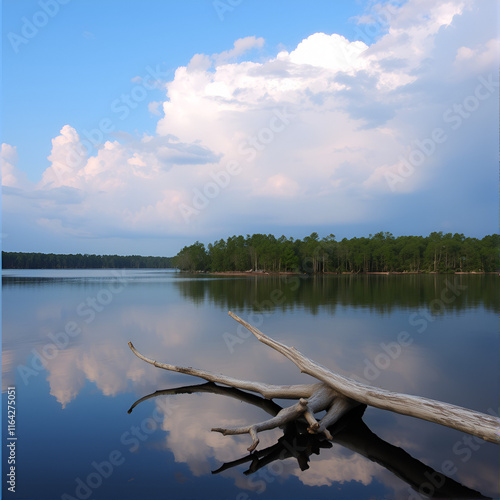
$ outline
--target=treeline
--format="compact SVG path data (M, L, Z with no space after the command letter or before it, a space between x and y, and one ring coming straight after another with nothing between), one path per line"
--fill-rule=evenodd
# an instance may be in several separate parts
M382 232L366 237L337 240L333 234L321 239L315 232L302 239L297 239L260 234L230 237L226 240L222 239L206 246L198 241L191 245L183 248L172 260L174 267L188 271L206 271L210 272L233 271L296 272L312 274L349 272L354 273L383 272L494 272L500 268L499 252L500 236L496 234L486 236L481 239L466 237L462 234L435 232L426 237L420 236L404 236L394 237L391 233Z
M173 267L171 258L167 257L147 257L136 255L127 256L111 255L77 254L55 254L12 252L2 252L2 268L7 269L98 269L121 268L169 268Z

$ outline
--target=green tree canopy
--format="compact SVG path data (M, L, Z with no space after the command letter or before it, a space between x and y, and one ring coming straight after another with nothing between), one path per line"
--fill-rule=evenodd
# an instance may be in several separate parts
M231 236L227 240L221 239L208 245L208 250L199 242L183 248L173 260L174 265L180 269L194 271L246 271L318 273L331 272L350 272L354 273L369 272L466 272L475 271L494 272L500 268L499 252L500 236L495 234L487 236L480 240L466 237L462 234L435 232L426 237L420 236L395 236L388 232L381 232L365 237L344 238L339 243L332 234L321 239L316 231L301 239L295 239L284 236L277 238L273 235L257 234L242 236Z

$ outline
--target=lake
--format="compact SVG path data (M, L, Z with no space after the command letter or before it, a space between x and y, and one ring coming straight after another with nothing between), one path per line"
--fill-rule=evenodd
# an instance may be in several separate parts
M43 499L245 499L426 498L444 488L456 497L499 497L499 447L440 425L370 407L354 412L337 425L332 442L305 434L300 425L260 433L258 451L249 457L250 435L223 436L210 428L243 425L270 419L263 400L207 385L199 378L161 370L137 358L127 347L130 340L141 353L158 361L208 370L244 379L277 384L313 383L286 358L256 340L226 314L230 310L278 341L297 348L303 354L338 373L390 390L428 397L487 413L498 411L498 360L500 344L498 333L499 278L493 275L287 276L217 276L184 274L169 270L3 270L2 297L3 498ZM11 429L16 440L8 440L7 402L15 401L15 420ZM15 461L14 492L8 490L9 458ZM134 402L157 391L166 391L143 400L127 413ZM283 407L293 401L275 401Z

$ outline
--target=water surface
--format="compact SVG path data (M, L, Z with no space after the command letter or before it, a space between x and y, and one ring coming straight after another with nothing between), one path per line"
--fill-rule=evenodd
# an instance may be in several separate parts
M229 498L422 498L417 492L433 494L445 482L455 492L480 492L483 496L498 497L499 448L442 426L372 408L351 416L337 432L333 443L303 436L301 428L269 431L260 435L259 453L248 458L249 436L225 436L209 431L213 427L244 425L270 418L261 401L205 386L181 390L184 394L165 393L145 400L127 413L134 401L156 391L202 384L203 380L158 369L136 358L127 347L129 339L144 355L169 363L206 369L245 379L280 384L313 382L290 362L253 338L226 314L229 309L280 342L297 347L302 353L335 371L383 388L434 398L484 412L498 410L498 289L496 276L416 276L235 277L195 275L155 270L41 270L3 272L2 379L4 414L8 387L16 387L16 493L8 492L6 481L2 483L4 498L56 499L61 498ZM3 472L7 471L7 455L3 453ZM6 420L2 430L6 446ZM281 406L293 403L277 400Z

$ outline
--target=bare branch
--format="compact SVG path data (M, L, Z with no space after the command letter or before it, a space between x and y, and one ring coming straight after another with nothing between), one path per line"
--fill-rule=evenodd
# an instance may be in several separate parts
M334 373L306 357L294 348L280 343L270 338L254 327L231 312L228 312L230 316L244 326L255 335L258 340L278 351L289 359L304 373L311 375L340 393L361 403L402 414L415 417L456 429L477 436L494 443L500 443L500 419L492 416L457 406L426 398L398 393L367 385L346 377Z
M301 398L298 403L282 410L274 417L263 422L243 427L229 428L212 428L211 430L215 432L219 432L225 435L233 435L249 433L251 435L253 442L248 451L252 452L257 447L259 440L257 436L258 432L275 428L285 424L296 419L306 412L308 403L307 400Z
M262 383L242 380L211 372L192 368L193 367L182 367L158 362L146 357L137 351L131 341L128 344L133 353L142 360L156 367L175 372L183 373L201 378L208 381L230 386L236 388L258 393L268 399L278 398L287 399L293 399L306 398L312 395L322 384L318 383L314 384L290 385L273 385Z

